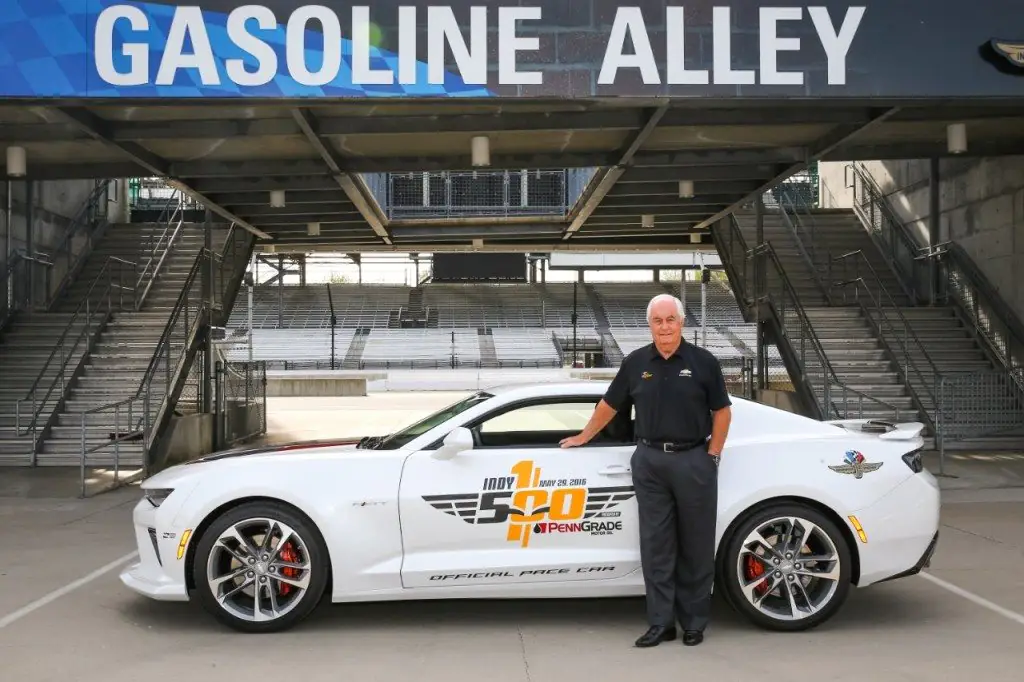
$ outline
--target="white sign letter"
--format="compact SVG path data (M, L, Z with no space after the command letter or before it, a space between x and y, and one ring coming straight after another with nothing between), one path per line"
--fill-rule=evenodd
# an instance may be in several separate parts
M444 59L445 55L445 41L449 45L458 71L466 84L486 84L487 72L487 28L485 7L471 7L470 32L472 49L468 49L451 7L429 6L428 11L428 61L429 83L436 85L443 84L445 71Z
M802 19L802 9L798 7L761 7L760 12L760 57L761 83L772 85L802 85L804 80L802 72L778 72L777 52L784 50L800 51L800 38L779 38L777 22L785 20L796 21Z
M276 76L278 66L276 53L267 43L248 32L246 22L255 18L260 29L271 30L277 27L276 17L269 8L257 5L245 5L237 8L230 13L227 22L227 30L230 40L241 49L255 57L257 64L256 72L246 72L244 59L233 58L225 61L225 66L228 77L236 84L242 86L259 86L268 83Z
M334 12L326 7L318 5L310 5L297 8L289 18L286 31L286 60L290 74L295 81L304 86L321 86L332 82L337 76L340 70L342 54L341 45L341 28L338 18ZM324 46L322 67L315 73L309 71L305 59L305 36L306 24L312 19L318 20L322 25Z
M417 83L417 61L416 57L417 43L416 7L399 6L399 83L405 85Z
M812 19L827 57L828 65L828 84L833 85L846 85L846 57L864 14L866 8L862 6L848 8L843 24L839 32L835 32L834 27L826 7L809 7L808 11Z
M709 72L705 70L688 70L685 65L685 9L681 7L666 7L666 13L667 69L667 83L672 84L705 85L709 83Z
M176 7L168 35L163 55L156 79L156 85L172 85L178 69L187 68L197 68L203 85L220 85L220 78L207 33L203 15L200 6ZM186 35L191 37L194 54L183 54Z
M637 7L619 7L613 24L598 80L601 85L613 85L618 68L639 68L644 84L660 84L660 79L641 10ZM636 51L636 55L627 55L623 54L627 32L631 35Z
M538 85L542 83L542 73L538 71L518 72L516 66L516 51L521 50L539 50L540 37L516 37L516 20L540 20L542 16L541 7L500 7L499 12L499 43L498 47L499 79L500 84L531 85Z
M731 26L730 7L717 7L713 7L713 64L716 84L751 85L755 83L755 72L751 70L732 70L731 38Z
M372 71L370 67L370 29L369 6L352 6L352 80L353 84L391 85L394 80L394 75L390 69Z
M98 74L106 83L116 86L127 86L144 85L148 83L149 60L149 44L144 42L134 43L125 42L121 53L130 61L130 70L126 72L118 72L114 66L113 53L113 32L116 21L127 18L133 31L147 31L149 26L147 17L143 11L133 6L120 5L109 7L101 11L97 18L94 39L94 57Z

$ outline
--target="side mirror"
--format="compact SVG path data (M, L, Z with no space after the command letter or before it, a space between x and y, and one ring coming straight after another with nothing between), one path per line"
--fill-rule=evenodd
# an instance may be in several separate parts
M469 429L462 427L457 427L448 434L442 442L442 446L435 451L433 456L438 459L448 459L461 452L472 449L474 445L472 434Z

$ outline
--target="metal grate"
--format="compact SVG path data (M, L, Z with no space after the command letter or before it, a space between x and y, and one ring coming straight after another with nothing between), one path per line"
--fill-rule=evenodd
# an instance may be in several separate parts
M521 170L517 171L482 171L394 173L388 175L385 211L390 219L484 216L495 217L533 215L565 215L570 203L568 170ZM380 189L374 192L380 200Z

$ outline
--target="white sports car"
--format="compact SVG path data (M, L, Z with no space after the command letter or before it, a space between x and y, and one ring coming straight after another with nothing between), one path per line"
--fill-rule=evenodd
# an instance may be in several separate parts
M585 382L512 387L475 394L391 435L346 442L318 442L223 452L165 470L143 482L144 496L133 512L140 559L120 575L127 587L156 600L197 600L219 620L243 632L287 629L311 612L326 594L332 602L465 598L583 598L643 595L637 514L629 466L633 445L631 414L620 413L597 438L580 448L559 448L560 439L580 432L608 384ZM835 615L851 589L917 573L928 564L937 541L940 495L936 480L921 464L922 424L858 420L825 423L734 397L733 422L719 470L717 586L734 608L758 626L778 630L804 630Z

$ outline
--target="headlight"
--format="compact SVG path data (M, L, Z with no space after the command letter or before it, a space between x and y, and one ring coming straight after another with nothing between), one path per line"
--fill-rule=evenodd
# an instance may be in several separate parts
M153 507L159 507L173 491L173 489L156 488L154 489L147 489L144 491L145 497Z
M907 453L901 457L903 460L914 473L918 473L922 472L924 468L921 449Z

